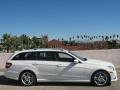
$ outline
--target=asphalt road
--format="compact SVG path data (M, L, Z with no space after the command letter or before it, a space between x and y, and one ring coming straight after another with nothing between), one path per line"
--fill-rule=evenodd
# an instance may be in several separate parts
M4 78L3 73L4 72L0 72L0 90L120 90L120 70L117 70L118 74L118 76L119 80L116 82L114 82L110 85L112 86L98 87L89 85L91 84L85 83L39 83L35 86L25 87L26 86L21 86L19 82L12 80L11 80Z

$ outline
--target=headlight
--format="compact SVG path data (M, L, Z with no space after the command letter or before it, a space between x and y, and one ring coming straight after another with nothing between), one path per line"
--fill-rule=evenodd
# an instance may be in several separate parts
M114 67L112 66L108 66L108 68L112 71L114 71Z

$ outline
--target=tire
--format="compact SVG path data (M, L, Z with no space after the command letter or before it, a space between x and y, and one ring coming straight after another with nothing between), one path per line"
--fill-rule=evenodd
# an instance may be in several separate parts
M25 71L21 73L19 78L19 82L20 81L22 85L26 86L30 86L35 85L37 80L36 77L36 76L33 72L29 71Z
M110 86L111 84L111 79L109 74L107 73L109 72L103 71L99 71L95 72L92 76L91 81L92 85L99 86Z

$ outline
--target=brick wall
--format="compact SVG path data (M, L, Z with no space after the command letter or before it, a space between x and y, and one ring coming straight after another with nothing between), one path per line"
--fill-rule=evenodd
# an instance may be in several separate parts
M82 43L81 43L77 45L65 45L60 41L54 39L48 42L48 48L63 48L69 50L88 50L99 49L103 49L107 48L107 43L102 41L96 42Z

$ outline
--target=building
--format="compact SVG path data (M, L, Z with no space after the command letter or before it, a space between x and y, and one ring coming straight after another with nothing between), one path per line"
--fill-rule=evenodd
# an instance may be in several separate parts
M46 35L42 35L42 37L37 37L37 41L39 42L39 47L37 48L46 48L48 44L48 36Z
M57 40L54 39L48 42L48 48L62 48L63 46L62 42L61 42Z
M87 50L102 49L106 49L110 46L108 46L108 42L104 41L100 41L88 42L83 42L79 43L75 42L72 44L71 43L67 41L67 43L66 43L63 41L61 41L54 39L50 41L48 41L48 35L42 35L42 37L36 39L39 41L39 44L37 48L61 48L74 51L75 50ZM3 49L3 39L0 39L0 51L4 50ZM120 41L119 40L115 43L117 43L117 47L120 47Z
M43 48L47 48L48 46L48 35L42 35L41 41L42 39L42 44Z
M73 46L69 45L65 45L60 41L54 39L48 42L48 48L61 48L69 50L80 50L80 45L73 45L75 46L71 45Z
M48 42L48 48L63 48L69 50L89 50L93 49L91 50L98 49L102 49L107 48L107 42L101 41L91 42L79 43L76 45L65 45L60 41L54 39Z

